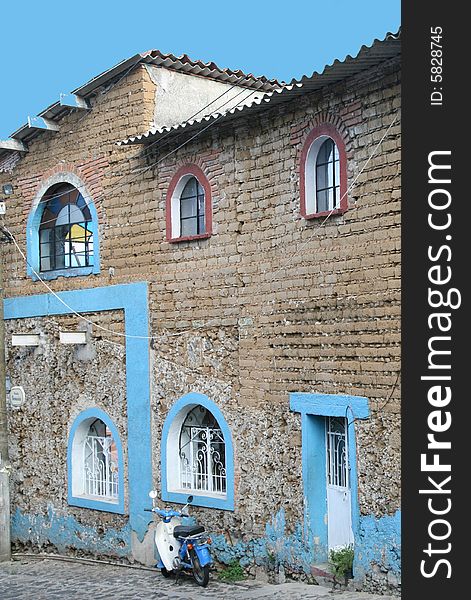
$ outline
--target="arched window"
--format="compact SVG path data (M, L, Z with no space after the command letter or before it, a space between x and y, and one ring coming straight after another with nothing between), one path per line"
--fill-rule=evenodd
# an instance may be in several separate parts
M194 236L206 233L205 228L205 196L203 187L195 177L190 177L184 187L180 197L180 231L182 237Z
M84 184L76 174L69 172L54 174L41 185L33 201L33 208L29 214L27 226L27 273L34 280L40 278L50 280L61 276L70 277L98 274L100 270L100 260L97 212L92 199Z
M316 206L316 212L323 212L332 210L339 205L340 197L340 171L339 154L338 149L334 141L330 138L326 138L321 144L317 156L314 176L315 180Z
M164 423L162 434L162 500L185 503L189 492L193 495L195 505L233 510L234 506L234 475L232 437L224 417L218 407L203 394L191 393L182 397L171 409Z
M194 491L200 491L225 494L226 490L226 468L225 443L223 434L215 418L205 407L198 405L188 413L181 427L179 445L180 467L180 483L182 488Z
M123 501L124 497L123 482L123 465L122 450L118 433L114 425L106 413L98 409L90 409L80 414L75 421L70 432L68 452L69 489L68 504L116 512L123 512Z
M83 466L84 494L89 496L109 499L114 500L118 498L118 475L119 471L117 447L110 430L102 420L96 418L90 425L85 440Z
M45 204L39 228L39 244L40 268L42 272L93 266L94 261L92 219L90 210L81 193L70 184L63 185L59 184L51 188L42 200Z
M347 177L345 144L336 129L331 124L325 124L311 131L305 143L301 157L300 189L301 195L301 214L306 218L322 217L333 214L341 214L347 210Z
M212 221L211 188L209 183L202 170L195 165L186 165L179 170L171 181L167 194L167 240L171 242L184 241L209 237L212 233Z

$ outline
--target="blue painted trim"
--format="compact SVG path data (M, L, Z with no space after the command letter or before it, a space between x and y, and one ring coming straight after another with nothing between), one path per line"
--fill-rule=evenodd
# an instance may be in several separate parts
M77 108L86 110L90 110L89 103L83 98L71 93L61 93L59 101L60 105L63 106L73 108Z
M231 432L221 411L216 404L205 395L198 393L188 393L180 398L171 408L166 418L163 426L161 442L162 497L166 501L185 504L190 493L194 496L192 505L234 511L234 456ZM167 447L168 437L172 423L176 416L183 411L187 411L194 405L201 405L211 412L217 421L224 437L226 456L226 498L220 498L198 495L194 492L182 493L168 490L167 475L168 466Z
M92 218L91 227L93 238L94 253L93 258L94 263L93 266L65 269L59 269L52 271L44 272L40 272L39 244L39 229L41 220L45 207L45 203L41 202L30 212L27 222L27 238L26 242L27 256L27 275L35 281L39 280L33 270L40 274L41 278L45 280L51 280L61 276L70 277L83 276L100 273L100 244L97 212L95 206L90 196L85 197Z
M68 504L70 505L122 514L124 514L124 466L122 445L118 431L108 414L99 408L90 408L80 413L76 418L70 430L67 451L68 487ZM72 478L73 471L72 456L73 443L76 432L78 428L83 421L89 419L99 419L105 423L111 432L114 441L116 445L118 456L118 502L102 500L98 500L73 495Z
M306 414L302 414L302 471L305 502L304 535L312 552L312 559L314 563L322 563L327 561L328 532L326 523L327 507L327 497L325 431L325 418Z
M153 518L143 510L148 506L148 493L152 486L151 450L150 395L150 381L149 326L147 288L146 282L61 292L57 295L69 306L79 313L124 309L125 334L138 337L126 338L126 395L127 399L129 510L131 527L142 541L149 523ZM7 298L4 302L5 319L17 319L50 315L71 314L70 308L64 305L52 294Z
M349 415L356 419L366 419L369 415L368 399L364 397L342 395L307 393L290 393L290 407L292 411L304 414L310 414L320 416L343 417L347 418Z
M28 126L31 128L46 130L53 131L59 131L60 129L59 125L51 120L38 116L28 116Z
M85 276L92 275L96 273L95 267L91 266L87 267L83 267L66 269L59 269L52 271L44 272L40 272L35 267L35 271L38 272L41 278L42 279L47 281L56 279L59 277L72 277ZM33 281L39 281L38 276L33 272L29 266L27 267L31 272L28 273L31 277Z
M302 462L304 495L306 500L305 519L305 534L312 544L314 562L324 562L328 556L328 531L325 516L327 512L327 495L325 441L325 416L347 418L348 434L348 453L350 475L352 527L354 540L359 540L360 514L358 499L358 486L356 448L354 420L368 418L370 412L367 398L354 396L307 393L290 393L290 409L301 414L302 422Z
M379 566L386 571L400 577L401 571L401 511L397 512L391 515L385 515L379 518L373 515L360 516L359 540L355 545L355 555L353 568L355 579L363 579L366 575Z
M59 553L65 554L72 548L103 555L122 557L130 556L132 552L131 531L129 522L119 529L107 527L106 531L97 531L97 527L86 525L80 522L74 517L70 515L64 515L62 509L56 510L52 504L48 504L46 513L31 514L23 513L17 508L11 517L12 539L28 545L32 542L37 547L53 545Z

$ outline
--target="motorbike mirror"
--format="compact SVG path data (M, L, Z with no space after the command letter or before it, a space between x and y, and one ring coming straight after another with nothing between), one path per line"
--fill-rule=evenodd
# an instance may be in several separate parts
M191 496L188 496L187 501L188 504L192 502L194 498L193 495L189 495Z
M149 493L149 497L153 499L157 498L158 494L156 490L151 490Z

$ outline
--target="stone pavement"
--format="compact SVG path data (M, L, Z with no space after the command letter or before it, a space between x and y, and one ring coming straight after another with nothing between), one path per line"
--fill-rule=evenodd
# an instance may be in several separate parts
M219 582L214 574L206 589L200 588L190 577L182 577L177 585L173 579L164 579L159 572L101 564L93 564L45 559L23 559L0 564L0 600L51 600L55 599L68 600L132 600L197 600L201 599L224 600L326 600L330 599L343 600L392 600L391 596L378 596L360 592L340 591L332 592L330 588L293 582L276 585L265 584L254 581L242 582L236 585Z

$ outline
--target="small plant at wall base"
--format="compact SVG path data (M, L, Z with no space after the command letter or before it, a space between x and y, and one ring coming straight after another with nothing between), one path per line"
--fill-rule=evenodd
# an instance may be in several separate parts
M243 580L246 578L245 572L243 568L237 560L234 560L222 569L218 574L218 578L223 581L230 582L238 581Z
M329 554L329 561L331 565L333 573L335 577L344 577L346 580L353 577L353 566L354 552L353 547L350 545L340 548L331 550Z

